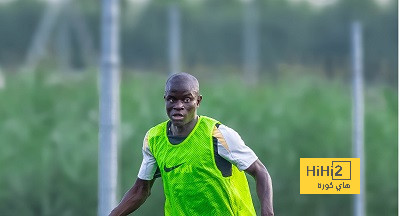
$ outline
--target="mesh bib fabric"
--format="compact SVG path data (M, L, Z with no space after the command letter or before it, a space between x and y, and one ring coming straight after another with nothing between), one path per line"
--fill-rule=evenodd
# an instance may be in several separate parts
M215 163L212 136L212 132L215 125L218 121L204 116L200 116L196 125L192 131L184 141L176 145L172 145L167 138L167 121L156 126L149 130L148 138L150 150L154 156L160 169L166 198L165 205L165 215L172 216L207 216L205 215L220 216L240 215L247 216L256 215L253 205L246 177L244 172L238 170L235 165L232 168L232 176L227 177L223 177Z

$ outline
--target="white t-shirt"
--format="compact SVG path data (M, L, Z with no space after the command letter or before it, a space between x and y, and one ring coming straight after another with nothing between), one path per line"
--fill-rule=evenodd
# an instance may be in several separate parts
M250 167L258 158L255 154L244 142L238 133L232 129L222 124L218 126L214 126L213 135L218 141L217 145L218 149L218 153L220 156L234 165L241 171L246 169ZM148 132L144 138L142 151L143 153L143 158L141 166L138 175L139 178L145 180L152 180L157 169L157 164L155 159L149 148L148 141Z

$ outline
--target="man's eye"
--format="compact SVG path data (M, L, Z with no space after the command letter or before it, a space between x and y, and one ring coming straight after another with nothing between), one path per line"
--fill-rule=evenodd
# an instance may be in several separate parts
M189 98L185 98L184 101L186 103L190 102L192 100Z
M174 101L175 100L171 98L167 100L169 101L167 102L173 103Z

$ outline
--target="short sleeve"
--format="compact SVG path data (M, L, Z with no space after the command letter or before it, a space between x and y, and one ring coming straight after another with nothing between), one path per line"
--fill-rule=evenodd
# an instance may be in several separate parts
M143 180L152 180L157 169L157 167L158 167L155 159L149 148L148 141L148 132L147 132L143 141L143 146L142 151L143 155L143 159L139 170L138 177L139 178Z
M258 159L256 155L253 150L246 146L244 142L238 133L234 130L224 125L215 126L213 133L213 136L217 138L218 142L218 154L222 157L236 166L241 171L246 169Z

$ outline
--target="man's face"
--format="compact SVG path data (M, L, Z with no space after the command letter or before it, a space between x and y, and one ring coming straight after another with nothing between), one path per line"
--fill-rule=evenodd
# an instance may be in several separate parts
M199 107L202 97L198 93L191 83L186 81L172 81L167 84L167 86L164 97L166 106L166 111L169 118L174 126L183 126L192 121L196 117L197 113L197 108Z

